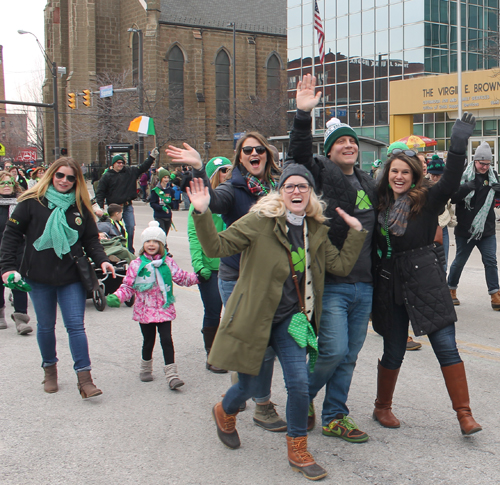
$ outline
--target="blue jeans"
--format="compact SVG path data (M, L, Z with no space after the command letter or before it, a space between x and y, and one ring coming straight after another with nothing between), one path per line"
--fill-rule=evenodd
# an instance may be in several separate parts
M222 306L222 302L218 287L218 271L212 271L209 281L201 282L198 286L204 307L203 328L209 327L213 327L217 328L219 325Z
M448 265L449 245L449 231L447 226L446 226L442 228L443 236L443 247L445 255L445 262L444 269L446 275Z
M477 247L480 252L485 271L485 276L489 294L491 295L499 291L499 284L496 254L497 247L496 242L496 236L492 235L478 240L472 240L467 243L467 238L459 236L455 236L456 242L456 256L450 268L448 279L448 287L451 289L457 289L462 271L474 247Z
M37 339L42 357L42 367L48 367L58 362L56 354L56 342L55 329L57 314L57 303L59 305L65 327L68 333L70 350L74 361L74 368L76 372L91 370L91 365L88 348L88 343L84 325L84 316L86 301L86 291L80 282L59 286L55 286L36 282L26 279L32 289L30 293L37 319Z
M334 283L325 285L323 300L323 307L318 338L318 346L319 354L314 371L309 377L309 392L311 402L315 397L322 387L326 385L325 398L323 403L322 420L323 426L327 425L339 414L349 415L349 411L346 404L354 370L358 355L366 338L368 322L372 306L373 286L368 283Z
M141 194L141 198L144 200L148 199L147 198L147 186L144 186L140 185Z
M309 402L308 385L308 367L305 348L300 348L288 332L291 317L272 329L270 342L282 366L285 384L288 396L286 408L287 429L289 437L307 436L307 415ZM258 377L246 374L238 373L239 381L228 390L222 402L222 407L226 413L233 414L237 412L240 405L256 393L259 386L258 382L264 368L264 364Z
M255 392L253 395L253 400L257 403L266 403L271 397L271 390L274 367L274 363L276 355L271 345L269 346L266 351L261 369L256 383L254 383ZM218 282L219 290L222 301L225 307L229 298L231 295L237 282L237 280L230 281L222 280L219 277Z
M135 227L135 219L133 205L131 204L123 207L123 212L122 217L124 222L128 237L128 250L133 253L135 252L133 247Z
M408 335L409 318L405 306L393 304L393 323L389 334L384 337L384 353L380 363L385 369L395 370L400 368L402 364L406 350L406 346ZM451 324L444 328L427 335L430 341L435 354L441 366L444 367L456 364L462 362L456 346L455 335L455 325Z

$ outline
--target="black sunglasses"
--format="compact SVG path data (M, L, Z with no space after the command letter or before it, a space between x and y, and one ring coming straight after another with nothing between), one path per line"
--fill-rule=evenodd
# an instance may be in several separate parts
M228 167L222 167L219 170L221 171L219 172L226 173L231 169Z
M61 172L57 172L53 175L55 175L55 178L61 180L65 177L66 177L67 181L71 183L73 183L76 181L76 177L72 175L68 175Z
M252 154L255 148L256 153L260 155L265 153L266 152L266 148L263 146L258 146L254 147L250 146L246 146L241 148L242 152L247 156Z
M398 155L403 153L407 156L411 157L416 156L416 152L412 150L393 149L391 155Z

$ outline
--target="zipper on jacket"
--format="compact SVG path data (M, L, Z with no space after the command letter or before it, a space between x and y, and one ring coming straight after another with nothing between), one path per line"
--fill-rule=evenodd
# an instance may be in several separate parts
M232 322L239 305L243 294L240 294L240 295L237 302L236 306L230 318L228 323L230 323Z

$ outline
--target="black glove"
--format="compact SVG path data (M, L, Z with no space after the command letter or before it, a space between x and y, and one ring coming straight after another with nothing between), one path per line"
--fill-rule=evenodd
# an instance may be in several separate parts
M465 112L463 115L461 120L457 119L452 129L451 138L451 142L450 151L457 154L465 154L469 137L472 135L475 125L475 118L472 114Z
M463 187L464 191L466 187L467 190L467 194L474 190L476 185L475 180L469 180L460 186L461 190Z
M490 184L492 185L490 186L496 193L500 193L500 183L497 182L497 183Z

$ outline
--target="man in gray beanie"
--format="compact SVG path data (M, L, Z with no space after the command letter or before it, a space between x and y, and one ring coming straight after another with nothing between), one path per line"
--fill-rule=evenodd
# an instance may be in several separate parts
M457 289L462 271L473 249L477 247L481 254L484 267L487 286L493 310L500 311L500 291L496 254L496 223L494 209L495 198L500 192L500 183L498 183L498 175L492 166L492 152L490 146L487 142L483 142L476 150L473 161L469 163L462 176L462 183L456 194L451 198L451 202L456 204L457 225L455 229L456 249L456 256L450 268L448 279L448 284L454 305L460 305L457 295Z
M308 424L308 429L314 428L315 416L313 400L325 385L325 396L322 413L322 432L324 436L338 437L352 443L360 443L368 440L368 435L359 429L351 418L346 404L357 357L365 341L370 313L372 308L373 282L371 270L372 239L375 225L377 200L375 182L369 175L355 166L359 153L358 138L352 127L335 118L328 122L325 134L324 149L325 156L312 156L311 110L318 104L321 94L315 94L315 78L307 74L297 87L297 112L291 133L289 156L309 170L313 175L316 187L327 207L325 211L330 240L337 248L341 248L347 235L348 227L335 211L336 207L340 207L349 214L359 219L363 226L370 234L366 239L359 258L348 277L336 277L327 273L325 277L322 314L318 338L319 354L314 373L310 374L309 385L310 402Z

